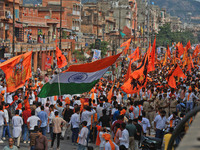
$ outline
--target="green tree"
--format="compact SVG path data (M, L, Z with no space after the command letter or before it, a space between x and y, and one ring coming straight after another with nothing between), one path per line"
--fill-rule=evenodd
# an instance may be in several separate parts
M182 42L184 46L185 45L186 45L189 40L190 40L191 44L197 43L198 41L197 37L194 36L192 32L187 31L181 32L180 31L174 32L171 31L170 24L167 24L163 25L163 26L158 29L160 29L157 35L156 45L158 46L162 46L167 47L167 45L171 46L173 44L171 43L177 42L175 43Z
M99 50L101 50L101 56L102 58L106 55L108 48L109 43L107 41L103 41L102 40L101 45ZM89 48L90 50L95 49L95 43L93 43L89 45Z

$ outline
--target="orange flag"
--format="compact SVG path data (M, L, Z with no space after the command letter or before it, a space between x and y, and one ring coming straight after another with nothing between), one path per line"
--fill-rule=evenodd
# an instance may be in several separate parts
M156 35L155 37L152 49L151 54L151 60L152 70L151 71L155 70L155 56L156 42Z
M130 55L127 57L133 60L131 60L133 64L134 60L135 61L139 60L139 56L140 58L139 53L139 47L137 47L135 51Z
M179 66L179 65L176 64L175 68L172 68L172 69L169 73L167 78L165 79L168 81L168 85L173 88L176 88L176 82L174 77L176 76L179 77L186 78L186 77L182 70Z
M133 72L128 80L128 81L125 82L121 87L121 88L125 93L130 94L137 93L138 91L142 89L142 87L145 87L147 82L148 66L148 56L146 53L145 56L140 66Z
M192 68L194 68L193 59L192 61L192 56L190 54L190 61Z
M169 46L168 44L167 50L167 54L170 59L171 59L171 53L169 47Z
M129 49L131 41L131 37L130 39L123 43L122 43L120 47L125 47L124 51L126 55L127 53L128 48Z
M58 68L62 68L66 66L67 64L66 58L62 53L60 49L56 46L56 52L57 64Z
M32 51L18 56L16 56L0 64L0 67L4 72L6 74L7 92L12 92L16 91L16 90L24 85L26 81L27 80L32 76L31 65Z
M109 92L108 91L108 95L107 98L109 103L111 103L111 99L113 94L113 90L114 84L113 85Z
M183 47L182 43L180 43L177 45L178 49L178 56L179 58L182 54L183 56L183 54L185 50Z
M128 70L127 69L127 74L125 76L125 82L128 80L131 74L131 66L132 62L130 60Z
M168 55L169 54L165 53L165 57L163 63L164 67L167 63L167 59Z
M185 48L186 50L187 52L189 48L190 49L191 49L191 45L190 40L189 40Z
M199 46L198 44L193 52L193 57L192 55L193 59L195 56L196 58L199 52Z

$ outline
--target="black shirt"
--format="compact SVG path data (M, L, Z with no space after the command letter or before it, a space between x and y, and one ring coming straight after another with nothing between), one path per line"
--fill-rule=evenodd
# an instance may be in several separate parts
M143 129L142 129L141 125L137 124L133 124L137 127L136 128L137 131L134 137L136 141L137 140L140 141L142 132ZM137 135L138 132L140 135Z
M102 124L102 127L110 127L110 117L108 115L104 115L106 116L103 116L99 118L99 122L103 123Z
M73 110L71 109L66 109L64 114L63 118L66 122L70 122L70 119L73 113Z

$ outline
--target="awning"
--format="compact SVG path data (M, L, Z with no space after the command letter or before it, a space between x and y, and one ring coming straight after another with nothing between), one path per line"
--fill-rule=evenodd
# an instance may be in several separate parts
M72 32L72 30L64 28L63 27L62 31L71 32Z

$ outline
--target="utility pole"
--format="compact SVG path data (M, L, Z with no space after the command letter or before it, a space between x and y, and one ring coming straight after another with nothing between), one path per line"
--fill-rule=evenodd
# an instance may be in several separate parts
M119 4L119 47L120 45L120 41L121 35L120 37L121 27L121 6Z
M61 44L62 40L62 0L60 0L60 39L59 48L62 52L62 42Z
M12 43L13 41L12 50L12 55L15 56L15 0L13 0L13 39Z

